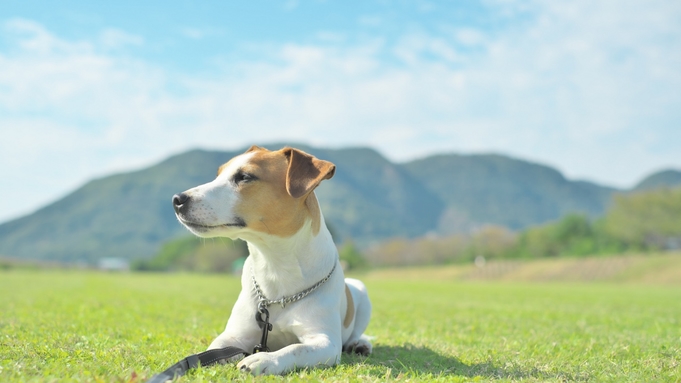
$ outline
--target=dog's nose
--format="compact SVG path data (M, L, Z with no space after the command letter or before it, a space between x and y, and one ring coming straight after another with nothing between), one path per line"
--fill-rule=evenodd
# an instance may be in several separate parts
M172 199L173 206L176 212L178 212L181 206L186 203L189 199L188 195L184 193L178 193L180 194L175 194Z

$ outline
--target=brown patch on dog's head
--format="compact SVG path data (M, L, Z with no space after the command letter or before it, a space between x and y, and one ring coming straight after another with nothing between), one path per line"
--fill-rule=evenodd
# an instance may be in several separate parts
M252 145L250 148L245 151L245 153L248 153L253 151L262 150L268 150L266 149L256 145Z
M252 153L250 158L237 172L246 173L255 178L251 181L237 184L237 191L240 197L234 211L244 219L249 229L279 236L286 237L293 235L301 228L307 219L311 219L313 234L318 234L321 217L316 199L312 193L322 180L331 178L335 171L335 165L327 161L320 160L298 149L287 148L273 152L253 145L246 153ZM227 168L229 162L220 167L219 174Z
M267 149L260 147L256 145L253 145L243 153L247 153L260 150L263 150L267 151ZM217 173L218 177L221 174L224 169L226 169L229 164L230 164L231 160L219 166Z

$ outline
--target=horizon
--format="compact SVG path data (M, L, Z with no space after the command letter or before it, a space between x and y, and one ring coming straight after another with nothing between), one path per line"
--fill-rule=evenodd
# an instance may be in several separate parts
M114 6L77 0L46 4L31 0L5 4L0 19L0 147L0 193L13 203L0 211L0 223L26 215L67 194L93 178L144 167L195 147L231 149L257 142L303 142L314 147L371 147L393 162L403 162L437 153L475 154L494 153L552 167L571 180L581 180L626 189L659 170L681 169L681 128L681 23L681 4L655 0L648 2L551 2L484 0L462 3L427 1L388 3L380 1L281 1L264 5L214 2L194 4L181 1L117 2Z

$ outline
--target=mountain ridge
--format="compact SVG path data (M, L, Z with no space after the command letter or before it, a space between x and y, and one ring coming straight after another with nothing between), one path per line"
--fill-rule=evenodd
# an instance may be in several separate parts
M486 224L503 225L515 230L556 219L570 212L580 212L593 216L603 214L613 194L623 190L579 180L570 180L552 167L499 154L465 154L443 153L395 164L371 147L323 148L295 143L274 143L261 146L274 149L292 145L337 165L335 178L320 184L317 192L325 217L339 237L365 243L396 236L413 237L431 233L445 234L469 231ZM29 259L91 262L104 257L142 258L154 255L161 243L187 232L176 220L170 202L173 194L212 180L219 165L245 150L194 149L172 155L150 166L127 172L120 172L91 180L67 195L25 216L0 224L0 255Z
M651 174L642 180L634 186L633 191L643 191L663 187L672 187L681 186L681 170L673 169L664 169Z

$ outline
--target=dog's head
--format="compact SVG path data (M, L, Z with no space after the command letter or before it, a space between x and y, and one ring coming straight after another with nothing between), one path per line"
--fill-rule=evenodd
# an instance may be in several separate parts
M288 147L274 152L254 145L244 153L232 159L219 168L217 177L214 181L188 190L174 196L172 200L176 215L180 222L196 235L203 237L211 237L222 236L236 238L245 232L254 231L285 237L290 236L297 232L309 218L314 218L307 198L322 180L329 179L335 174L335 165L327 161L320 160L302 151Z

